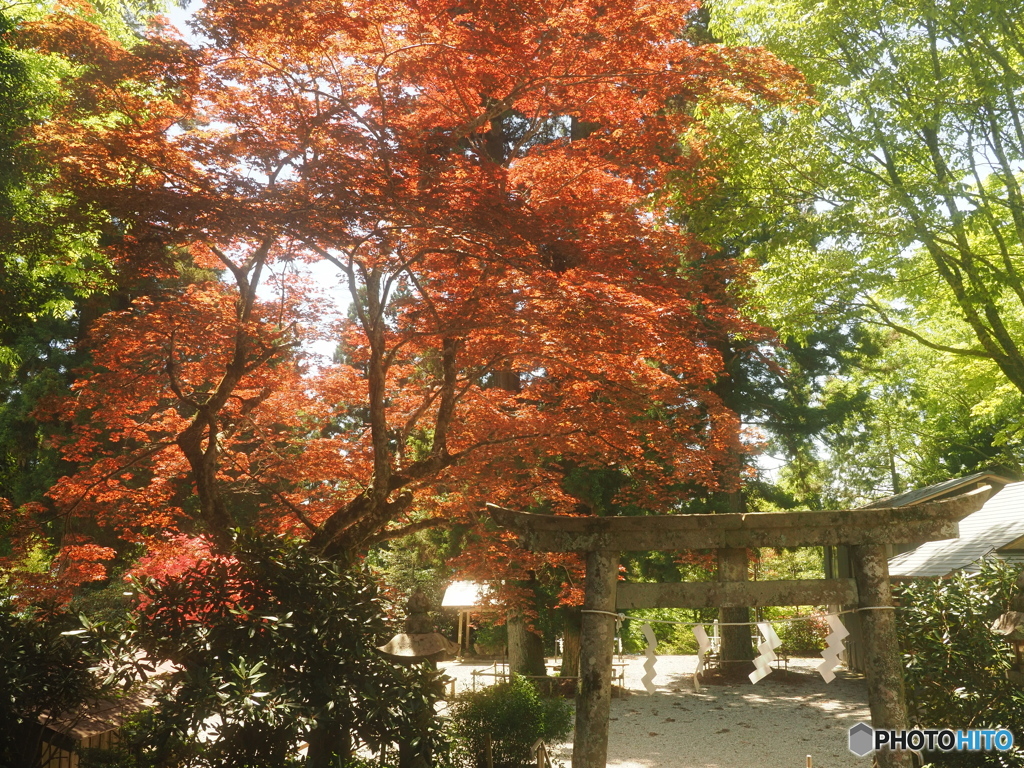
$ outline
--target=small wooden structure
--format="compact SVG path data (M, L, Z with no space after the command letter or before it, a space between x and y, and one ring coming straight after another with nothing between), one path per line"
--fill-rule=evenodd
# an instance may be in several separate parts
M606 764L616 612L625 608L851 604L861 608L869 703L874 728L908 729L903 677L888 575L886 545L895 542L921 542L958 536L957 521L981 507L991 493L988 487L946 500L906 507L810 512L707 514L634 517L580 517L536 515L488 505L494 519L517 534L521 546L534 551L585 553L587 572L582 630L580 680L572 768L603 768ZM833 546L849 544L854 578L792 581L668 584L617 584L620 551L673 551L704 548L741 550L753 547ZM910 768L909 752L882 752L877 757L880 768Z
M127 720L152 705L146 694L135 694L116 701L108 700L93 700L74 711L55 718L45 714L39 716L38 726L41 730L37 763L40 768L78 768L81 749L113 749L120 740L119 731Z
M79 768L81 750L96 749L113 750L120 741L120 731L128 720L153 706L152 692L148 686L113 700L89 700L74 710L55 716L48 712L41 713L27 736L36 742L30 747L35 753L33 765L43 768ZM169 661L155 663L149 660L140 652L135 658L137 664L146 671L151 683L181 668Z
M460 647L459 656L472 652L470 619L473 613L481 613L492 612L496 611L496 606L488 601L487 595L491 588L486 584L472 581L454 581L446 588L441 605L442 609L458 610L458 629L457 642Z

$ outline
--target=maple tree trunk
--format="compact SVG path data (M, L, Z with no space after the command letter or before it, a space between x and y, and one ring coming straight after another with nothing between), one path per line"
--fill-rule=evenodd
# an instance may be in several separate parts
M214 437L208 438L211 444L203 448L204 432L211 431L210 427L198 418L178 437L177 442L190 465L197 498L199 499L201 512L211 535L223 551L229 551L231 546L230 531L233 526L233 520L224 502L217 479L217 449Z
M369 487L338 510L322 523L311 539L311 546L334 560L354 559L392 521L401 516L413 503L413 493L405 485L435 475L458 461L460 455L448 453L447 437L454 415L458 383L457 370L458 341L446 337L442 345L442 380L431 448L428 455L412 463L399 472L392 471L393 451L389 444L389 432L384 405L385 376L379 363L370 370L371 394L371 425L374 436L374 474ZM371 362L376 353L371 351Z
M273 239L265 237L252 256L249 270L234 267L229 259L222 256L222 260L232 273L240 296L235 309L239 326L234 335L233 347L221 378L214 392L206 400L184 393L179 378L179 366L173 333L165 367L169 386L182 405L195 409L196 413L188 427L179 433L175 441L189 463L201 511L212 537L223 551L229 551L231 546L231 532L235 522L224 498L217 474L221 470L219 437L221 412L250 367L271 359L278 349L251 350L251 340L244 326L251 318L263 263L270 252ZM219 257L223 253L214 248Z
M532 629L522 608L516 608L508 615L507 624L509 663L510 671L514 674L537 676L546 676L544 649L542 636ZM536 604L535 579L517 582L517 586L529 590L532 603Z
M563 627L563 647L562 662L559 674L564 677L573 677L578 676L579 670L581 647L581 622L582 616L581 607L564 607L562 610L564 622Z
M518 611L509 615L507 622L509 665L511 673L535 676L547 676L542 636L531 630L524 615ZM516 392L521 390L521 380L518 372L506 367L502 367L493 372L493 385L506 391ZM536 604L535 579L527 581L519 582L519 586L530 590ZM492 122L492 135L501 134L501 122L496 125Z

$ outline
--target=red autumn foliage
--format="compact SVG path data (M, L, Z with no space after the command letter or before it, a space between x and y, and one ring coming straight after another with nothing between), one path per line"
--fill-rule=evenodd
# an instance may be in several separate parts
M196 567L201 563L214 557L209 542L201 537L189 537L182 534L177 534L147 541L147 553L138 560L124 576L125 581L137 579L152 579L156 581L163 582L176 578Z
M464 577L489 583L491 587L487 597L495 604L502 607L504 615L510 612L523 614L532 622L535 617L536 594L533 587L526 584L535 580L552 582L559 587L558 605L573 606L582 605L585 570L582 559L575 553L550 553L530 552L519 549L515 538L509 531L490 535L482 535L469 543L453 564Z
M123 237L111 248L119 263L169 286L96 323L89 340L94 359L73 397L52 412L74 424L74 438L62 448L82 469L52 489L53 504L70 522L82 517L141 542L162 531L203 530L220 549L229 548L231 528L255 523L276 531L302 532L320 552L343 557L383 538L444 520L471 517L483 501L572 512L580 503L563 489L565 467L616 467L632 479L623 490L654 512L670 508L681 483L718 490L736 483L730 460L739 449L737 419L710 390L722 369L717 340L762 335L738 315L728 292L743 276L737 264L709 256L674 218L665 186L683 176L692 196L708 188L697 107L800 97L796 74L761 51L692 43L685 34L695 2L375 0L210 0L198 13L196 26L207 42L194 48L158 30L128 51L73 14L57 12L25 32L25 38L82 66L63 111L36 130L34 141L56 159L54 182L122 223ZM295 264L318 261L332 266L350 304L330 316L295 275ZM340 345L340 362L310 368L301 344L328 330ZM224 276L180 291L171 266L175 258ZM81 120L95 112L124 115L119 120Z
M33 563L31 556L45 553L48 548L44 529L34 519L44 511L40 504L28 504L17 510L6 499L0 498L0 524L9 547L8 553L0 558L0 573L4 578L4 587L15 591L10 597L19 605L32 605L49 609L59 608L69 602L76 588L86 583L101 580L106 577L105 561L111 560L116 554L113 549L85 541L81 536L67 534L47 564L43 558Z

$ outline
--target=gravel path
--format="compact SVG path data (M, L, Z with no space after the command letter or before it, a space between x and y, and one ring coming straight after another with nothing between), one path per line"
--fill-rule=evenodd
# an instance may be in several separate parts
M611 702L608 766L615 768L806 768L806 755L811 755L814 768L869 768L870 760L855 757L847 748L847 729L860 720L870 722L864 678L840 669L834 682L826 685L814 668L821 659L792 659L789 676L773 673L754 685L747 682L729 685L704 685L699 693L694 690L692 679L696 656L658 656L654 694L647 694L641 683L643 657L626 657L626 695ZM471 687L471 671L485 669L486 664L445 663L447 675L455 678L457 692ZM569 764L572 743L552 747L553 762ZM487 677L478 676L478 685Z

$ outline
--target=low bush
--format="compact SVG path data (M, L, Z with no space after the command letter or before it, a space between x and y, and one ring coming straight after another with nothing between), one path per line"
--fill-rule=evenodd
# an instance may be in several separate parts
M904 662L908 705L912 723L928 728L975 729L1007 728L1016 735L1024 734L1024 690L1006 678L1005 673L1013 662L1013 653L1008 642L990 630L992 622L1006 610L1018 571L1002 562L985 560L977 574L958 572L944 580L921 579L910 583L897 593L902 608L896 612ZM935 765L974 768L978 766L1024 766L1024 754L1016 746L1011 753L964 753L925 753Z
M453 765L477 768L487 768L487 742L490 737L491 762L494 768L517 768L529 764L533 759L529 749L539 739L546 741L560 741L568 736L572 729L572 709L570 703L558 698L543 698L534 685L524 678L514 675L508 682L496 684L480 691L464 694L454 701L450 710L452 743L451 757Z
M798 621L778 621L773 625L782 643L780 651L790 656L803 657L810 657L818 655L825 647L825 639L831 630L826 620L827 612L820 610L815 610L810 613L801 615ZM789 618L798 615L791 610L771 617L775 619Z

